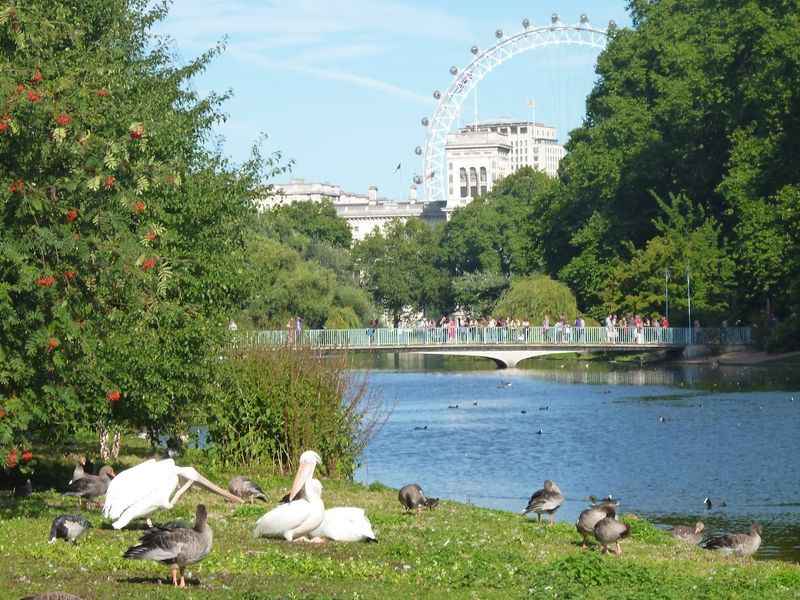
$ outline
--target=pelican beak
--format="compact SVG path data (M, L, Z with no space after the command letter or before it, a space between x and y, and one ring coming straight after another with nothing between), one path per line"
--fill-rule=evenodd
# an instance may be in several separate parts
M244 500L234 495L213 483L198 473L196 481L205 487L209 490L216 493L233 502L244 503Z
M300 491L308 480L312 477L315 469L315 464L312 462L301 463L299 467L293 482L289 495L289 501L291 502Z

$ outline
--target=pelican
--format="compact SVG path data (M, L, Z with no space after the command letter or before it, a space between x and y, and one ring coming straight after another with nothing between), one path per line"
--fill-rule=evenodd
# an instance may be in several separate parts
M288 503L281 504L265 514L257 521L254 531L255 537L282 537L288 541L293 541L299 539L307 539L308 535L322 524L325 511L321 497L322 485L317 479L313 478L314 471L317 464L321 463L321 459L315 451L306 451L300 456L299 467L288 496ZM302 489L302 498L298 497Z
M108 487L103 512L104 517L114 520L113 525L114 529L121 529L137 518L146 516L160 508L171 509L192 484L197 483L233 502L243 503L243 500L214 484L200 474L192 467L179 467L170 459L159 460L151 459L123 471L113 479ZM186 481L170 500L170 496L178 486L180 478Z
M345 542L358 542L363 541L378 542L371 525L363 509L354 507L336 507L325 511L322 523L308 535L312 538L327 538L334 541Z

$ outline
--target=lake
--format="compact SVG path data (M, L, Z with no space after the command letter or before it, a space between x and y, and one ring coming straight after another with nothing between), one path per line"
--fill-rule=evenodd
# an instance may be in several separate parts
M636 368L606 363L556 360L538 361L532 369L488 370L478 361L435 358L379 356L367 375L371 388L392 412L363 455L356 479L366 483L377 481L395 487L417 481L427 494L501 510L520 511L546 478L556 481L567 499L556 516L558 521L574 522L590 494L600 497L610 493L621 500L621 511L637 513L661 525L704 521L707 531L746 531L754 519L764 526L764 541L757 557L800 561L800 378L797 368L674 366ZM710 511L704 506L706 496L714 503Z

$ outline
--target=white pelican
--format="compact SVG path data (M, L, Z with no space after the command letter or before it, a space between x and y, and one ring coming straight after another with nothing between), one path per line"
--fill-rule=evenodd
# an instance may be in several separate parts
M364 509L353 507L336 507L325 511L323 521L317 528L310 533L311 538L327 538L334 541L347 542L357 542L364 541L373 542L377 541L370 522L366 516Z
M217 486L201 475L193 467L178 467L172 459L158 460L150 459L118 474L108 486L103 512L104 517L114 519L113 527L120 530L134 519L146 516L160 508L171 509L192 484L198 483L210 490L232 501L242 503L243 500ZM178 488L179 478L186 481L170 500L170 495Z
M315 466L322 461L318 454L312 451L306 451L301 455L299 467L289 494L289 502L278 506L262 516L257 522L254 531L255 537L282 537L288 541L305 538L322 523L325 511L321 497L322 485L317 479L313 478ZM302 489L303 495L297 498Z

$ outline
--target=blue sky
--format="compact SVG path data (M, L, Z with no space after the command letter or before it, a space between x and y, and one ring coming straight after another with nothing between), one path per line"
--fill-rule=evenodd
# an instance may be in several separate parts
M473 58L468 49L474 44L484 49L495 42L494 33L499 27L509 34L520 31L523 16L535 24L545 24L556 11L565 23L576 23L584 11L594 24L605 25L611 19L624 26L629 23L624 0L569 0L549 3L514 1L488 2L456 2L409 0L174 0L168 19L156 31L172 37L179 61L187 61L227 37L227 50L193 83L198 92L233 90L234 97L224 106L229 118L219 129L225 153L237 161L244 160L262 131L269 136L265 151L279 150L296 162L290 176L341 184L348 191L365 193L368 185L378 185L381 194L390 198L406 197L413 175L423 170L413 150L424 143L426 133L419 120L434 111L433 90L448 88L451 64L463 67ZM596 50L571 46L556 46L519 55L491 73L478 89L478 117L483 120L497 117L530 118L529 99L536 100L536 119L558 126L561 140L582 119L585 94L591 89ZM471 123L475 114L472 96L463 105L462 120Z

